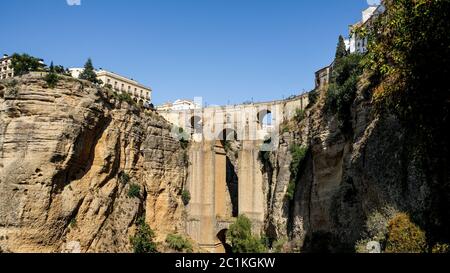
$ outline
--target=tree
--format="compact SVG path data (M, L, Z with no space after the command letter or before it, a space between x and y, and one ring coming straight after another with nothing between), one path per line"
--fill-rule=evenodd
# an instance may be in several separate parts
M340 122L340 128L347 132L351 129L351 106L356 96L357 90L357 84L363 71L361 64L362 54L353 53L336 60L333 68L330 82L327 93L325 106L324 109L330 113L337 114Z
M54 66L53 61L52 61L49 67L49 71L52 73L56 72L55 71L55 70Z
M189 253L192 252L192 246L188 239L183 237L183 236L176 234L169 234L168 236L167 234L166 241L167 245L172 249L176 251L183 252L185 251Z
M345 41L342 35L340 35L336 51L335 58L336 60L340 59L344 57L348 54L345 43Z
M132 238L131 236L130 241L133 247L134 253L156 253L157 251L156 244L154 241L155 236L154 232L150 227L148 224L146 224L145 220L142 216L140 219L139 217L137 224L138 224L138 228L136 234Z
M79 79L81 79L89 81L96 84L98 84L101 82L97 79L97 75L94 68L91 58L89 58L86 63L84 67L84 69L79 76Z
M34 71L41 71L44 69L45 65L42 61L38 59L27 54L22 54L22 55L15 53L12 57L12 67L14 70L15 75L20 76L28 73Z
M416 225L413 223L408 215L404 213L399 213L389 222L388 229L388 233L386 247L386 252L391 253L422 253L427 251L427 245L425 233Z
M240 215L237 219L235 223L231 225L227 233L231 241L233 253L262 253L266 251L266 249L264 245L259 238L252 235L252 225L250 220L244 215Z

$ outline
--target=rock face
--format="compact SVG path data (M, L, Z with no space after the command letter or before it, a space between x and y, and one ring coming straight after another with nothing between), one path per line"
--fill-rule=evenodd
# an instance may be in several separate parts
M266 231L269 236L276 239L288 238L292 242L298 242L304 251L352 252L357 241L365 230L365 221L371 213L387 206L406 212L411 215L415 222L430 235L448 235L448 209L449 199L448 183L450 176L448 169L441 179L427 169L425 161L430 163L433 159L419 153L414 139L394 116L385 113L377 114L373 111L370 95L365 93L364 80L362 80L355 100L352 106L351 128L350 132L341 130L340 122L335 115L328 113L324 110L324 89L316 105L310 105L305 119L298 123L282 136L278 151L270 154L269 164L265 164L268 201L268 212L266 216ZM289 167L292 159L288 147L294 144L309 147L306 158L299 168L299 175L295 180L297 184L293 202L286 200L286 190L291 179Z
M40 75L34 73L12 81L0 81L0 250L13 252L132 252L129 238L135 231L134 223L140 217L145 216L147 222L155 231L159 241L163 240L168 232L184 231L184 207L180 198L185 179L185 156L179 142L170 136L171 126L154 112L141 112L133 106L114 100L107 92L88 83L69 78L62 78L55 89L50 89ZM135 197L128 193L131 186L140 188L139 196Z

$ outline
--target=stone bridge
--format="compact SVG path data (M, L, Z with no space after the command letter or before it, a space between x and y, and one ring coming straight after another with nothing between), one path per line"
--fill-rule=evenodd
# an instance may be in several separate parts
M292 119L300 108L304 110L308 103L308 95L304 94L291 99L262 103L217 107L210 107L192 110L178 111L158 111L161 115L174 125L173 135L191 140L189 151L189 168L186 189L192 194L188 209L187 233L207 251L214 253L226 252L226 230L238 215L245 214L252 222L255 233L259 234L264 224L267 199L264 193L262 166L258 158L260 150L270 150L277 147L278 141L281 124L285 121ZM237 143L238 149L231 151L227 142Z

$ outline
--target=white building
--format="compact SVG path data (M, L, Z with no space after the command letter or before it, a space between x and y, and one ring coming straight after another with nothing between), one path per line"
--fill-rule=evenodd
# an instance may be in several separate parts
M12 57L9 56L5 54L0 60L0 79L5 79L14 77L14 71L12 67Z
M151 88L145 86L136 81L106 70L102 69L95 71L98 79L102 81L103 86L110 86L114 90L119 93L128 93L132 97L135 102L147 105L151 103L152 93ZM79 78L79 77L83 70L83 68L70 68L69 70L74 78Z
M177 111L192 110L199 109L202 107L199 104L194 102L194 101L182 99L179 99L172 103L168 102L155 108L159 111Z
M376 6L370 6L362 12L362 19L361 21L349 26L350 35L349 39L345 41L346 43L347 49L351 53L364 53L367 51L368 41L367 37L359 37L355 30L362 27L369 27L372 22L372 20L385 11L385 7L381 4Z

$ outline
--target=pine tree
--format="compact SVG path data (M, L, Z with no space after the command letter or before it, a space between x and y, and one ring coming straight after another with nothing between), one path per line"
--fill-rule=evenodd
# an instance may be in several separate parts
M82 72L79 76L79 79L90 81L93 83L99 83L93 64L91 59L89 58L86 63Z
M349 54L348 53L346 49L345 41L342 35L340 35L339 38L339 40L336 51L335 59L339 59L344 57Z
M54 66L53 61L52 61L49 67L49 71L52 73L56 71L55 70Z

